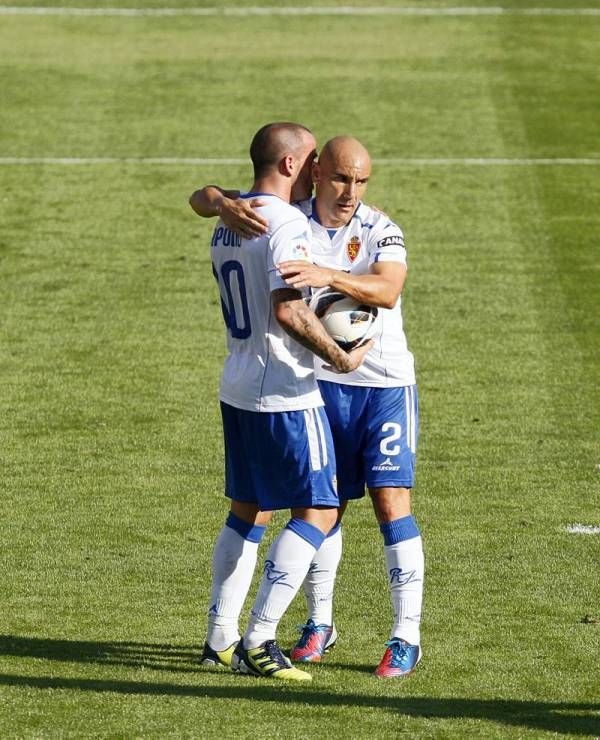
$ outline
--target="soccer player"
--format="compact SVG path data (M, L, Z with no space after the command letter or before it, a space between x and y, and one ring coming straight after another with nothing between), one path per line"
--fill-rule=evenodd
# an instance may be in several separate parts
M227 334L228 353L219 386L225 445L226 494L231 500L230 512L214 548L208 635L202 658L203 662L230 665L234 671L289 680L310 680L310 674L293 667L276 642L276 627L303 581L313 557L337 519L338 498L333 483L335 464L329 428L314 373L313 352L338 371L350 372L359 365L367 351L364 347L347 354L338 347L303 300L302 291L286 285L276 266L277 262L310 260L310 233L306 217L288 203L294 184L303 193L311 188L311 165L316 152L314 136L305 127L291 123L272 123L258 130L249 150L254 168L254 183L250 192L242 196L252 200L258 193L263 204L258 210L270 225L262 237L241 238L219 221L210 242L213 271L218 282ZM250 584L267 511L290 508L292 517L273 544L265 560L264 573L246 631L240 640L237 621Z
M291 287L330 287L379 308L378 327L374 345L360 368L350 374L337 376L317 364L316 370L333 434L337 463L337 478L342 514L348 500L362 497L367 484L383 539L389 586L395 618L385 653L375 673L381 677L402 677L412 672L421 657L420 626L424 573L424 560L420 532L411 511L411 490L413 486L418 424L418 412L413 355L409 352L403 329L400 298L406 275L406 253L402 231L385 215L362 203L372 168L368 151L353 137L336 137L326 144L313 171L317 198L301 205L310 215L314 265L292 261L278 265ZM338 524L329 534L313 560L304 585L310 613L300 639L290 655L297 661L319 661L337 639L332 613L333 586L342 548L341 530ZM201 216L219 210L225 220L252 233L260 233L265 225L235 193L206 188Z

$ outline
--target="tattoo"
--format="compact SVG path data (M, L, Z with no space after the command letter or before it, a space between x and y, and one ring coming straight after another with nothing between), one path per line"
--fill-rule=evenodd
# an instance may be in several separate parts
M338 346L325 331L315 314L303 301L298 291L291 289L279 289L272 294L273 305L278 305L286 311L280 322L285 331L299 343L324 360L328 362L342 372L347 372L354 368L349 355Z

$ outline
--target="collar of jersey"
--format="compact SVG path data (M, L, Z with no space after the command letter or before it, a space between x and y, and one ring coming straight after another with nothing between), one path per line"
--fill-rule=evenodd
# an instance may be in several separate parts
M255 192L251 191L246 193L240 193L240 198L245 199L257 197L275 197L281 200L283 199L276 195L272 193L260 192Z

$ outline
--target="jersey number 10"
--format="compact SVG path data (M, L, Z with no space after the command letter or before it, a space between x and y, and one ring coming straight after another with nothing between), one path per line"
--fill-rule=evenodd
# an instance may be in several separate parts
M238 339L247 339L251 333L251 327L244 275L242 266L237 260L228 260L222 264L219 273L213 262L213 274L218 283L220 292L223 317L226 325L232 337Z

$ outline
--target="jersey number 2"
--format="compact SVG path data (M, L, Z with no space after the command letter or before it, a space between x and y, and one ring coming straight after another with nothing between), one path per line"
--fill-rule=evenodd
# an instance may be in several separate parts
M381 431L385 433L389 431L391 433L380 441L380 450L383 455L388 456L393 456L399 454L401 449L399 444L390 444L401 438L401 428L400 424L393 422L387 422L382 425Z
M232 337L238 339L247 339L251 333L251 327L244 275L242 266L237 260L228 260L222 264L219 273L213 263L213 274L219 285L222 311L225 323Z

